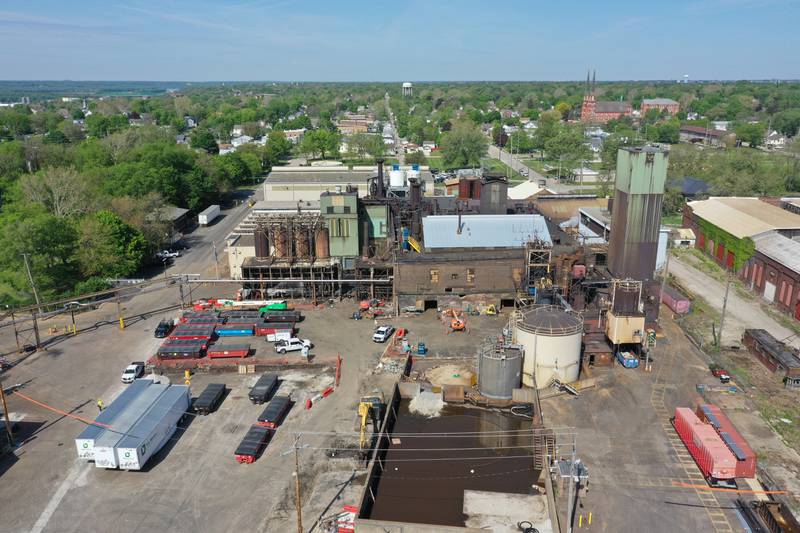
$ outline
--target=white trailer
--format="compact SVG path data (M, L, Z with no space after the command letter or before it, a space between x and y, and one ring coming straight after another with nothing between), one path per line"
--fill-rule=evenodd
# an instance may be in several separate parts
M149 379L138 379L129 385L99 414L95 420L96 424L89 425L76 437L75 442L77 450L77 456L81 459L94 460L94 455L95 440L105 431L105 426L109 425L127 408L129 404L147 388L153 381Z
M118 459L116 455L116 446L130 431L133 426L141 419L144 414L170 386L163 384L153 384L147 388L136 398L130 404L104 432L95 442L95 466L99 468L116 468L118 464Z
M215 220L220 214L220 205L211 205L200 213L198 215L198 224L202 226L206 226Z
M189 387L184 385L172 385L150 408L138 422L132 428L129 435L120 440L116 447L116 452L119 462L119 468L127 470L141 470L148 460L163 447L176 430L178 422L188 410L190 401Z

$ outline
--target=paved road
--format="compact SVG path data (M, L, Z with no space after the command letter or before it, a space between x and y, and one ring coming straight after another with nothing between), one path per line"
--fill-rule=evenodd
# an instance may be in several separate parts
M561 194L567 194L578 189L594 189L595 185L584 185L583 187L575 184L569 185L565 185L561 183L556 179L545 176L522 163L518 157L494 145L490 145L488 151L488 155L493 158L497 159L509 166L514 170L518 172L524 169L528 171L528 179L532 181L546 180L546 187L555 192Z
M758 300L751 301L740 297L732 287L729 293L723 336L723 345L736 345L740 343L741 336L745 328L761 328L767 330L777 339L787 339L786 342L796 347L800 347L800 339L790 330L784 327L762 310ZM669 272L675 276L685 287L704 299L715 309L721 312L726 286L697 269L684 260L671 256L669 266Z
M401 164L405 164L405 153L402 147L401 140L397 128L394 114L391 109L390 104L390 100L387 94L385 100L386 109L389 116L394 135L394 144L399 163Z
M203 276L217 276L214 267L214 243L216 245L221 277L226 277L227 265L225 249L225 239L231 232L243 219L249 210L247 199L252 194L255 201L263 200L263 187L259 184L254 187L253 191L240 191L234 206L221 212L221 216L209 227L198 227L186 235L184 239L191 247L181 257L176 259L166 272L170 275L187 274L199 274Z

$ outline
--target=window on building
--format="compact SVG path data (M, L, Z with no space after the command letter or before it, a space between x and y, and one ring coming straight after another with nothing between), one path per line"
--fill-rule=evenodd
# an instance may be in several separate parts
M350 234L349 229L349 221L345 219L334 218L329 220L329 229L331 237L349 237Z
M474 283L475 276L475 272L474 268L467 268L466 271L466 279L467 283L472 284Z
M458 273L452 273L451 276L451 280L457 280L459 277Z
M439 283L439 270L437 269L431 269L430 272L430 282L433 283Z
M351 207L349 206L343 206L343 213L348 214L352 213L351 212Z
M334 209L333 206L327 206L326 209L326 213L328 214L332 214L334 213Z

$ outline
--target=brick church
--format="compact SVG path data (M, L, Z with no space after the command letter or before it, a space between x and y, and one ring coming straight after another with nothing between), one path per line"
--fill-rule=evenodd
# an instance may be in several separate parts
M581 110L581 121L589 123L602 123L625 116L630 116L632 113L631 103L619 101L597 101L595 94L595 85L596 87L595 73L592 74L591 83L589 77L589 72L587 72L586 89L583 99Z

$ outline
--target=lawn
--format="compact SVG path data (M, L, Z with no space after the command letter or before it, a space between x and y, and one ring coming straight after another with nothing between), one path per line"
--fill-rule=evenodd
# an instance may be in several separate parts
M682 213L675 213L668 215L662 216L662 224L669 226L676 226L680 227L682 224Z

